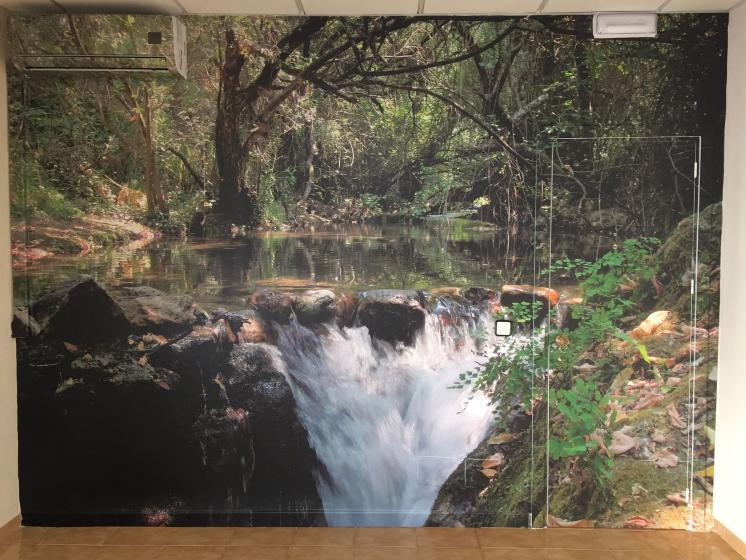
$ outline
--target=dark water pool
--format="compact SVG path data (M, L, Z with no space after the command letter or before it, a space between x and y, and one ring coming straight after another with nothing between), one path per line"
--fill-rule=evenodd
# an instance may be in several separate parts
M274 232L258 233L249 238L230 240L188 240L163 238L135 251L121 249L101 250L84 257L53 258L37 262L26 270L16 270L14 288L16 304L24 305L66 278L76 274L90 274L103 284L143 283L171 293L188 294L204 305L240 306L244 298L260 285L281 290L294 290L317 286L354 290L377 288L434 288L446 286L473 286L498 287L505 283L531 282L533 278L534 256L533 231L515 235L478 223L460 220L436 223L373 225L340 225L313 232ZM545 244L539 241L537 249L546 252Z

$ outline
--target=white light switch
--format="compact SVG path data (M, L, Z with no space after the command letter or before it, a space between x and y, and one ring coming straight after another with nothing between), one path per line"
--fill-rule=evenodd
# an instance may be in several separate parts
M512 331L512 324L510 321L502 320L495 320L495 336L510 336Z

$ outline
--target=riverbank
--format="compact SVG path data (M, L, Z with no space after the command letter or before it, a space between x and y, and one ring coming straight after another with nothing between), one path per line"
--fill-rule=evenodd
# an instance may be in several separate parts
M22 222L13 224L11 230L12 256L12 267L18 269L26 268L41 260L57 257L83 257L101 248L118 246L125 250L134 250L146 246L160 235L150 227L123 216L113 215L84 215L67 220L35 219L32 223Z

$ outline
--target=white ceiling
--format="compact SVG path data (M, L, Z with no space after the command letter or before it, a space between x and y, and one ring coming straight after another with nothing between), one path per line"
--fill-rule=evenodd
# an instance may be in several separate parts
M217 14L316 15L412 15L417 13L457 15L494 14L514 15L574 13L591 13L599 11L643 11L676 12L726 11L745 2L745 0L404 0L0 0L0 6L16 12L60 12L115 13Z

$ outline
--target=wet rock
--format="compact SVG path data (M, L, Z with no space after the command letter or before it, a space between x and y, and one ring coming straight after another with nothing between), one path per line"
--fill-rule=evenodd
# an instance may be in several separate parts
M356 294L344 294L339 297L334 305L333 311L338 323L342 326L352 326L356 309L358 304L358 298Z
M197 406L201 403L213 407L223 407L227 405L227 399L223 387L215 381L217 372L232 347L232 343L227 338L228 325L221 319L214 328L198 326L192 332L176 341L157 350L150 356L150 361L153 365L167 368L178 373L182 379L180 391L185 402L190 406Z
M116 301L123 311L125 316L134 332L148 332L166 335L174 335L188 331L197 321L194 311L193 300L187 296L176 296L170 295L148 286L134 286L121 288L112 292Z
M235 334L238 342L254 343L271 342L273 337L268 326L262 316L254 309L248 309L246 310L225 312L223 316Z
M248 494L248 487L253 475L255 459L251 430L247 412L242 409L235 409L228 406L222 408L205 411L198 417L193 426L195 443L203 450L204 467L213 474L206 478L207 488L202 488L209 494L220 497L235 508L250 508L251 504Z
M336 299L336 295L331 290L323 289L307 290L295 298L294 309L297 317L300 323L307 326L315 324L329 322L334 316L334 306Z
M27 338L36 336L41 332L41 328L27 308L15 308L14 311L11 326L11 332L13 337L18 338Z
M555 323L558 329L576 330L580 324L580 321L574 315L573 310L578 307L577 305L564 302L560 302L556 308Z
M196 366L207 367L216 361L218 348L218 339L215 329L200 326L187 335L168 345L163 346L152 355L151 362L178 371L186 369L192 370Z
M560 302L560 294L555 290L544 287L537 287L529 285L504 285L501 290L501 294L500 298L502 305L509 306L519 302L530 303L534 301L542 301L545 305L549 305L553 306Z
M286 434L282 431L297 421L295 410L295 401L290 387L285 377L275 366L275 349L267 345L244 343L233 348L224 367L224 374L227 384L227 392L233 405L249 411L254 426L278 433L267 435L268 441L281 441Z
M497 294L491 289L480 287L471 287L463 293L463 297L473 304L477 304L497 300Z
M285 511L292 512L298 510L300 503L304 512L320 511L320 503L313 474L318 465L316 455L310 446L307 432L298 419L296 405L292 390L283 373L277 369L278 351L275 347L264 344L250 344L244 343L234 346L223 369L227 392L232 409L242 409L248 412L252 434L255 459L254 472L249 488L252 506L256 511Z
M371 336L390 342L402 342L406 344L412 344L417 333L424 327L425 319L425 310L421 303L421 295L414 291L388 290L374 290L361 294L357 312L357 319L361 325L365 326L369 329Z
M127 333L129 325L122 308L109 294L106 290L90 277L80 277L66 281L31 305L30 312L43 333L75 344L94 344L121 338Z
M270 290L261 289L252 294L248 301L250 305L257 309L266 320L286 324L289 322L292 311L293 302L291 295Z
M550 307L558 304L560 300L560 294L555 290L544 287L537 287L530 285L504 285L501 290L500 299L500 304L504 307L508 307L518 303L526 303L530 305L534 302L540 303L541 305L537 312L536 317L539 322L546 317Z

